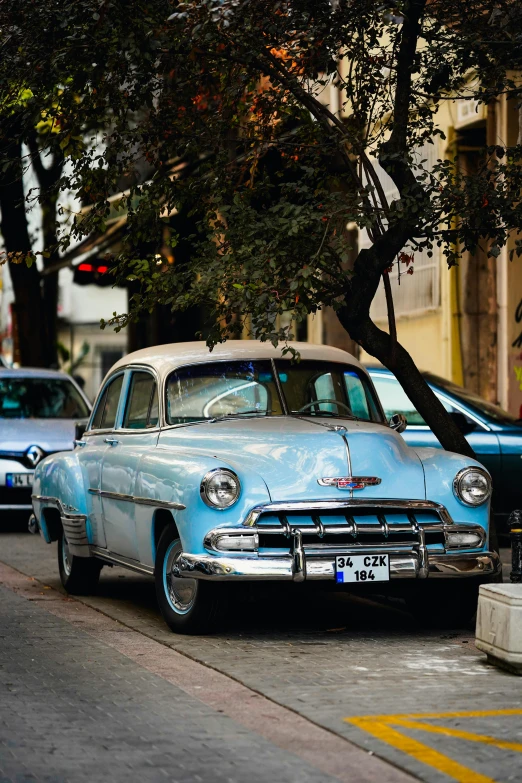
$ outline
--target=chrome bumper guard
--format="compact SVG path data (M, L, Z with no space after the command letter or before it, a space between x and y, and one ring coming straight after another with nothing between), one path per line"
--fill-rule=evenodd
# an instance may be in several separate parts
M242 526L216 528L205 537L205 547L213 554L195 555L183 552L174 565L175 576L214 580L281 580L299 582L307 580L334 580L336 555L389 554L390 579L414 579L460 577L488 577L500 572L501 565L498 553L481 550L475 553L459 552L457 547L447 547L449 533L476 533L482 548L486 541L485 531L480 526L455 524L443 505L427 501L380 500L374 501L349 499L341 501L320 501L271 503L252 509ZM237 536L242 540L238 547L245 548L244 543L249 536L255 552L220 551L219 539L224 534L227 539ZM284 536L288 541L286 552L278 553L258 551L260 535L264 540ZM438 534L444 542L439 551L428 551L426 535ZM320 518L332 512L345 516L346 524L327 524ZM434 512L439 520L420 525L415 515L424 512ZM365 512L376 516L380 524L357 522L353 517ZM312 524L292 524L291 513L310 515ZM398 512L407 516L407 523L391 524L385 517ZM277 516L278 524L263 522L263 515Z

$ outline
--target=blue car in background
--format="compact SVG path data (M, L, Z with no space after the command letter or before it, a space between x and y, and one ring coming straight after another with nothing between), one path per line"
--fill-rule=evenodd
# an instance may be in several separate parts
M475 451L477 458L491 474L493 481L492 508L496 518L498 532L503 533L507 531L507 517L512 510L522 506L522 421L499 407L486 401L473 392L430 373L423 373L424 377ZM407 421L407 428L401 435L410 446L419 447L429 446L441 448L439 441L415 408L393 374L388 369L369 367L369 371L387 418L397 413L403 414Z

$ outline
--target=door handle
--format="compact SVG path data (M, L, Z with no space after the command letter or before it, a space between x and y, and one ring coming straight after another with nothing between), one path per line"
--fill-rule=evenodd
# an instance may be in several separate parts
M83 440L74 440L74 445L79 447L83 447L87 445L87 441Z
M117 439L108 437L104 439L106 443L111 444L109 445L114 446L118 444L119 442Z

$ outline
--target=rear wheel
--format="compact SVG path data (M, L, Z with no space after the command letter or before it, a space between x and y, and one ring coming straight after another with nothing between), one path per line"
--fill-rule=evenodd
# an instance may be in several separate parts
M172 571L176 561L183 549L178 533L173 526L169 526L163 532L158 543L155 568L155 578L157 599L163 617L168 626L175 632L189 634L202 634L214 630L220 607L221 585L215 585L201 580L175 576Z
M61 582L67 592L74 595L86 595L96 592L102 565L100 561L90 557L85 558L72 555L69 548L66 538L62 529L58 539L58 564Z

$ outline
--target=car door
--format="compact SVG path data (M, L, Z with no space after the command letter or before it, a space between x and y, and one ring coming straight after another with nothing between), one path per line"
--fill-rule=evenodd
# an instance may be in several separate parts
M108 447L107 439L110 435L115 423L124 376L122 371L107 381L98 396L88 429L81 438L78 459L84 474L84 481L89 494L91 510L89 516L89 521L93 544L106 548L106 539L104 529L102 503L100 494L102 467L104 455Z
M401 434L409 446L422 447L427 446L441 448L441 444L411 402L395 377L384 373L372 373L372 379L388 419L393 413L403 413L408 423L407 429ZM465 436L480 461L492 475L494 489L502 483L501 472L500 449L497 434L475 417L461 404L436 388L432 387L445 408L450 413L458 413L464 415L471 429Z
M144 369L128 369L118 422L110 437L110 444L104 454L102 470L101 484L104 526L108 549L115 554L134 560L139 560L136 526L136 510L135 489L137 472L140 461L147 449L156 445L159 433L158 396L157 382L151 371Z

